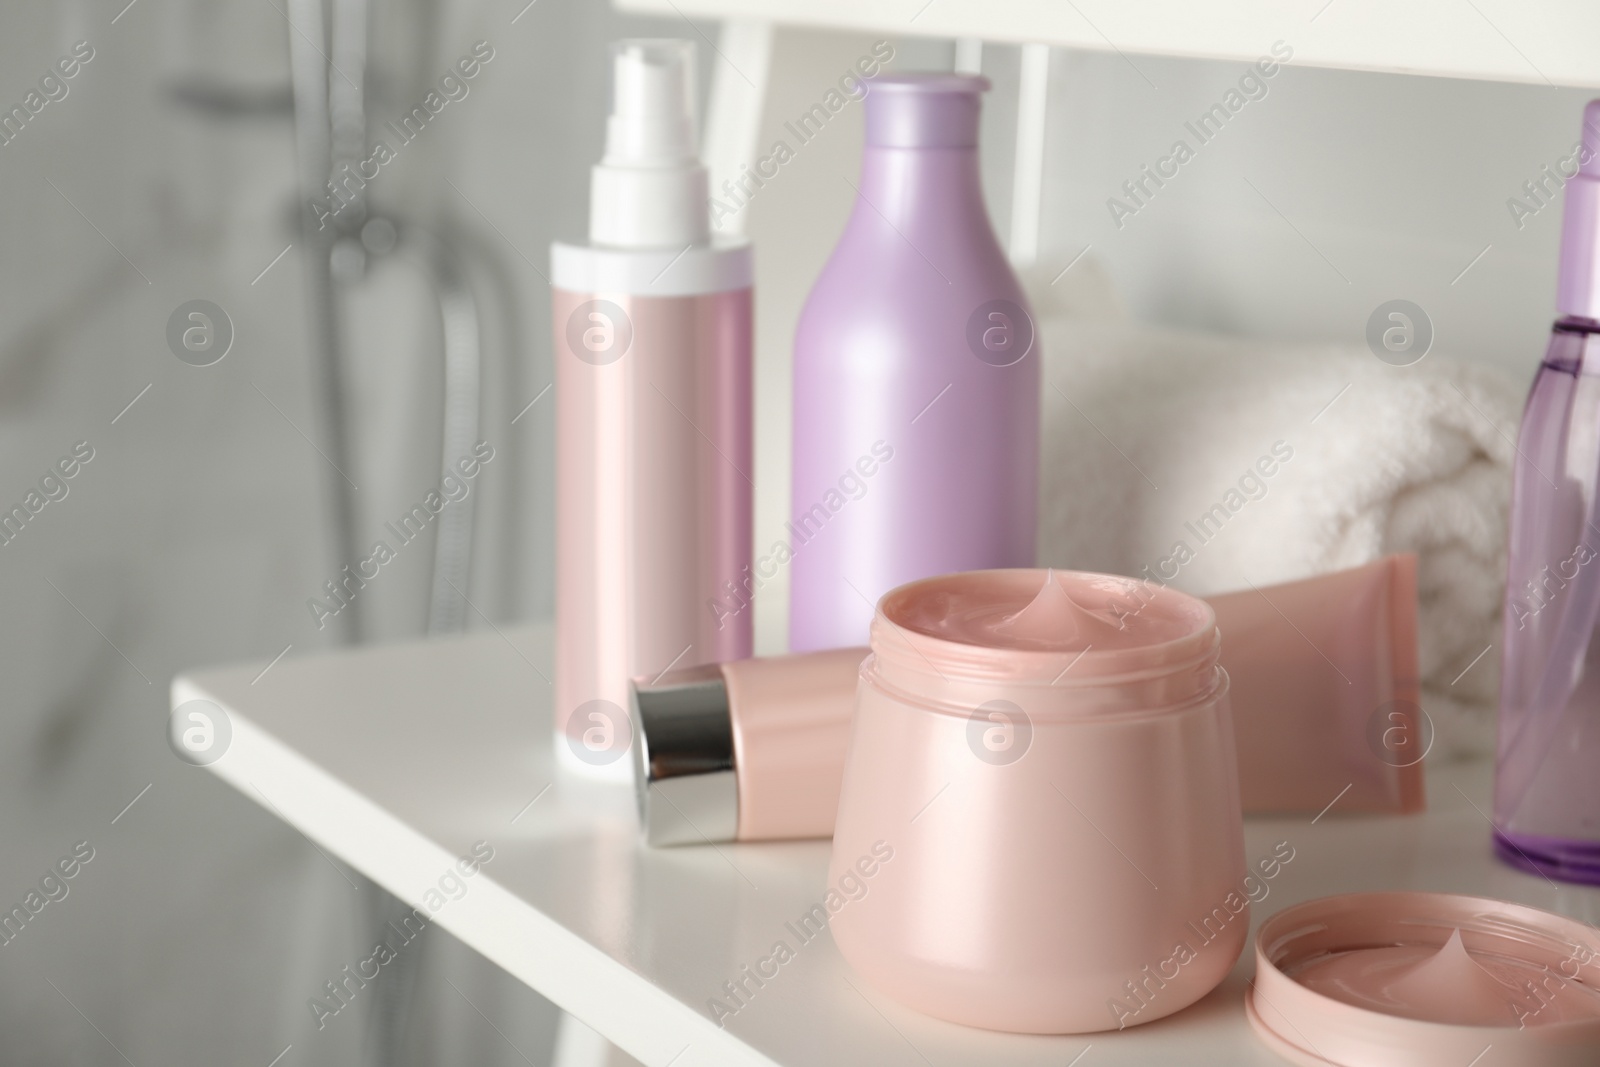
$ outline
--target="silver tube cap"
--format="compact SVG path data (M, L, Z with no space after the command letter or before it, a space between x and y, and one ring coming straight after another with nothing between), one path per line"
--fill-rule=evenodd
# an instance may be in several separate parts
M731 713L725 679L719 666L713 664L676 671L653 683L632 685L631 713L634 727L635 778L641 825L645 842L652 847L733 841L737 834L738 802Z

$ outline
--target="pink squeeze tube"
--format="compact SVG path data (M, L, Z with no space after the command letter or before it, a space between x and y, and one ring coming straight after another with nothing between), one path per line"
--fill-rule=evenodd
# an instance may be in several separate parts
M1417 648L1416 558L1397 554L1363 566L1285 584L1210 597L1223 638L1222 665L1231 678L1242 800L1247 813L1318 813L1338 796L1338 812L1417 812L1424 807L1423 760L1433 735L1420 706Z
M1281 585L1209 598L1222 637L1220 663L1231 680L1230 698L1243 811L1247 813L1319 813L1338 797L1338 811L1412 812L1424 806L1422 765L1429 734L1417 700L1415 559L1395 555L1368 565ZM667 675L634 687L639 797L646 840L655 845L831 836L859 679L868 648L857 648L744 661ZM1156 586L1136 582L1123 614L1133 614ZM1040 627L1034 639L1059 638ZM988 641L1006 636L998 623Z
M863 648L851 648L796 655L751 659L680 670L634 689L636 779L645 840L654 845L828 837L833 830Z
M717 614L711 607L751 563L751 259L748 245L711 242L708 220L706 171L694 154L693 47L688 41L634 41L613 45L614 90L604 158L592 173L590 246L553 245L551 253L557 425L557 535L555 749L562 766L591 776L626 781L631 773L630 678L655 677L672 668L751 655L751 612Z

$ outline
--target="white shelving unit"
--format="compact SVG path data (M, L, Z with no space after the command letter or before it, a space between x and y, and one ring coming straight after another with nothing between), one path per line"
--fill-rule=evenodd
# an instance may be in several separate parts
M957 67L971 70L985 40L1024 46L1014 156L1010 250L1019 267L1031 264L1037 242L1050 47L1119 53L1125 57L1156 55L1254 62L1280 40L1293 47L1294 65L1568 87L1600 87L1600 4L1585 0L1059 0L613 0L619 9L636 14L720 22L704 147L715 189L754 159L774 26L794 26L881 35L941 38L958 41Z
M1284 39L1294 47L1296 64L1347 69L1584 87L1600 85L1600 5L1579 0L824 0L614 0L620 10L663 17L830 28L865 33L1044 44L1086 50L1251 61L1264 53L1275 39Z
M427 907L426 893L480 840L495 852L462 895L433 912L434 921L650 1067L777 1064L786 1067L1043 1067L1183 1064L1187 1067L1282 1067L1246 1025L1243 998L1252 964L1248 951L1225 983L1200 1003L1165 1020L1119 1032L1067 1037L1035 1037L974 1030L920 1016L861 985L824 934L800 945L786 926L822 899L826 884L827 841L648 850L637 842L630 795L555 779L549 728L551 645L548 629L515 630L295 659L194 672L174 681L173 704L207 699L227 712L233 739L211 770L305 834L332 862L346 862L412 905ZM1469 892L1519 901L1593 921L1600 920L1600 890L1559 885L1500 866L1489 855L1489 768L1469 764L1430 777L1428 813L1412 817L1341 817L1337 806L1318 820L1246 820L1247 856L1266 856L1283 840L1295 851L1253 916L1254 923L1287 905L1330 893L1389 888ZM720 1027L707 1005L782 938L796 955ZM1490 1052L1475 1067L1511 1067Z

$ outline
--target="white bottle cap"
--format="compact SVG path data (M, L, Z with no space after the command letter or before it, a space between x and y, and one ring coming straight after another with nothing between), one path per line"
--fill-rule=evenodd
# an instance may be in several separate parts
M687 40L633 40L616 41L612 46L613 88L604 159L592 171L590 237L593 244L621 248L673 248L709 242L708 185L707 171L697 158L694 95L694 45Z

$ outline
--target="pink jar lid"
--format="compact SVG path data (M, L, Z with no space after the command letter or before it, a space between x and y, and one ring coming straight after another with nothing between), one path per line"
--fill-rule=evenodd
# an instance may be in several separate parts
M1485 898L1439 893L1391 892L1340 895L1318 899L1279 911L1256 934L1256 975L1246 999L1246 1014L1259 1037L1279 1056L1308 1067L1588 1067L1600 1062L1600 933L1586 924L1523 905Z

